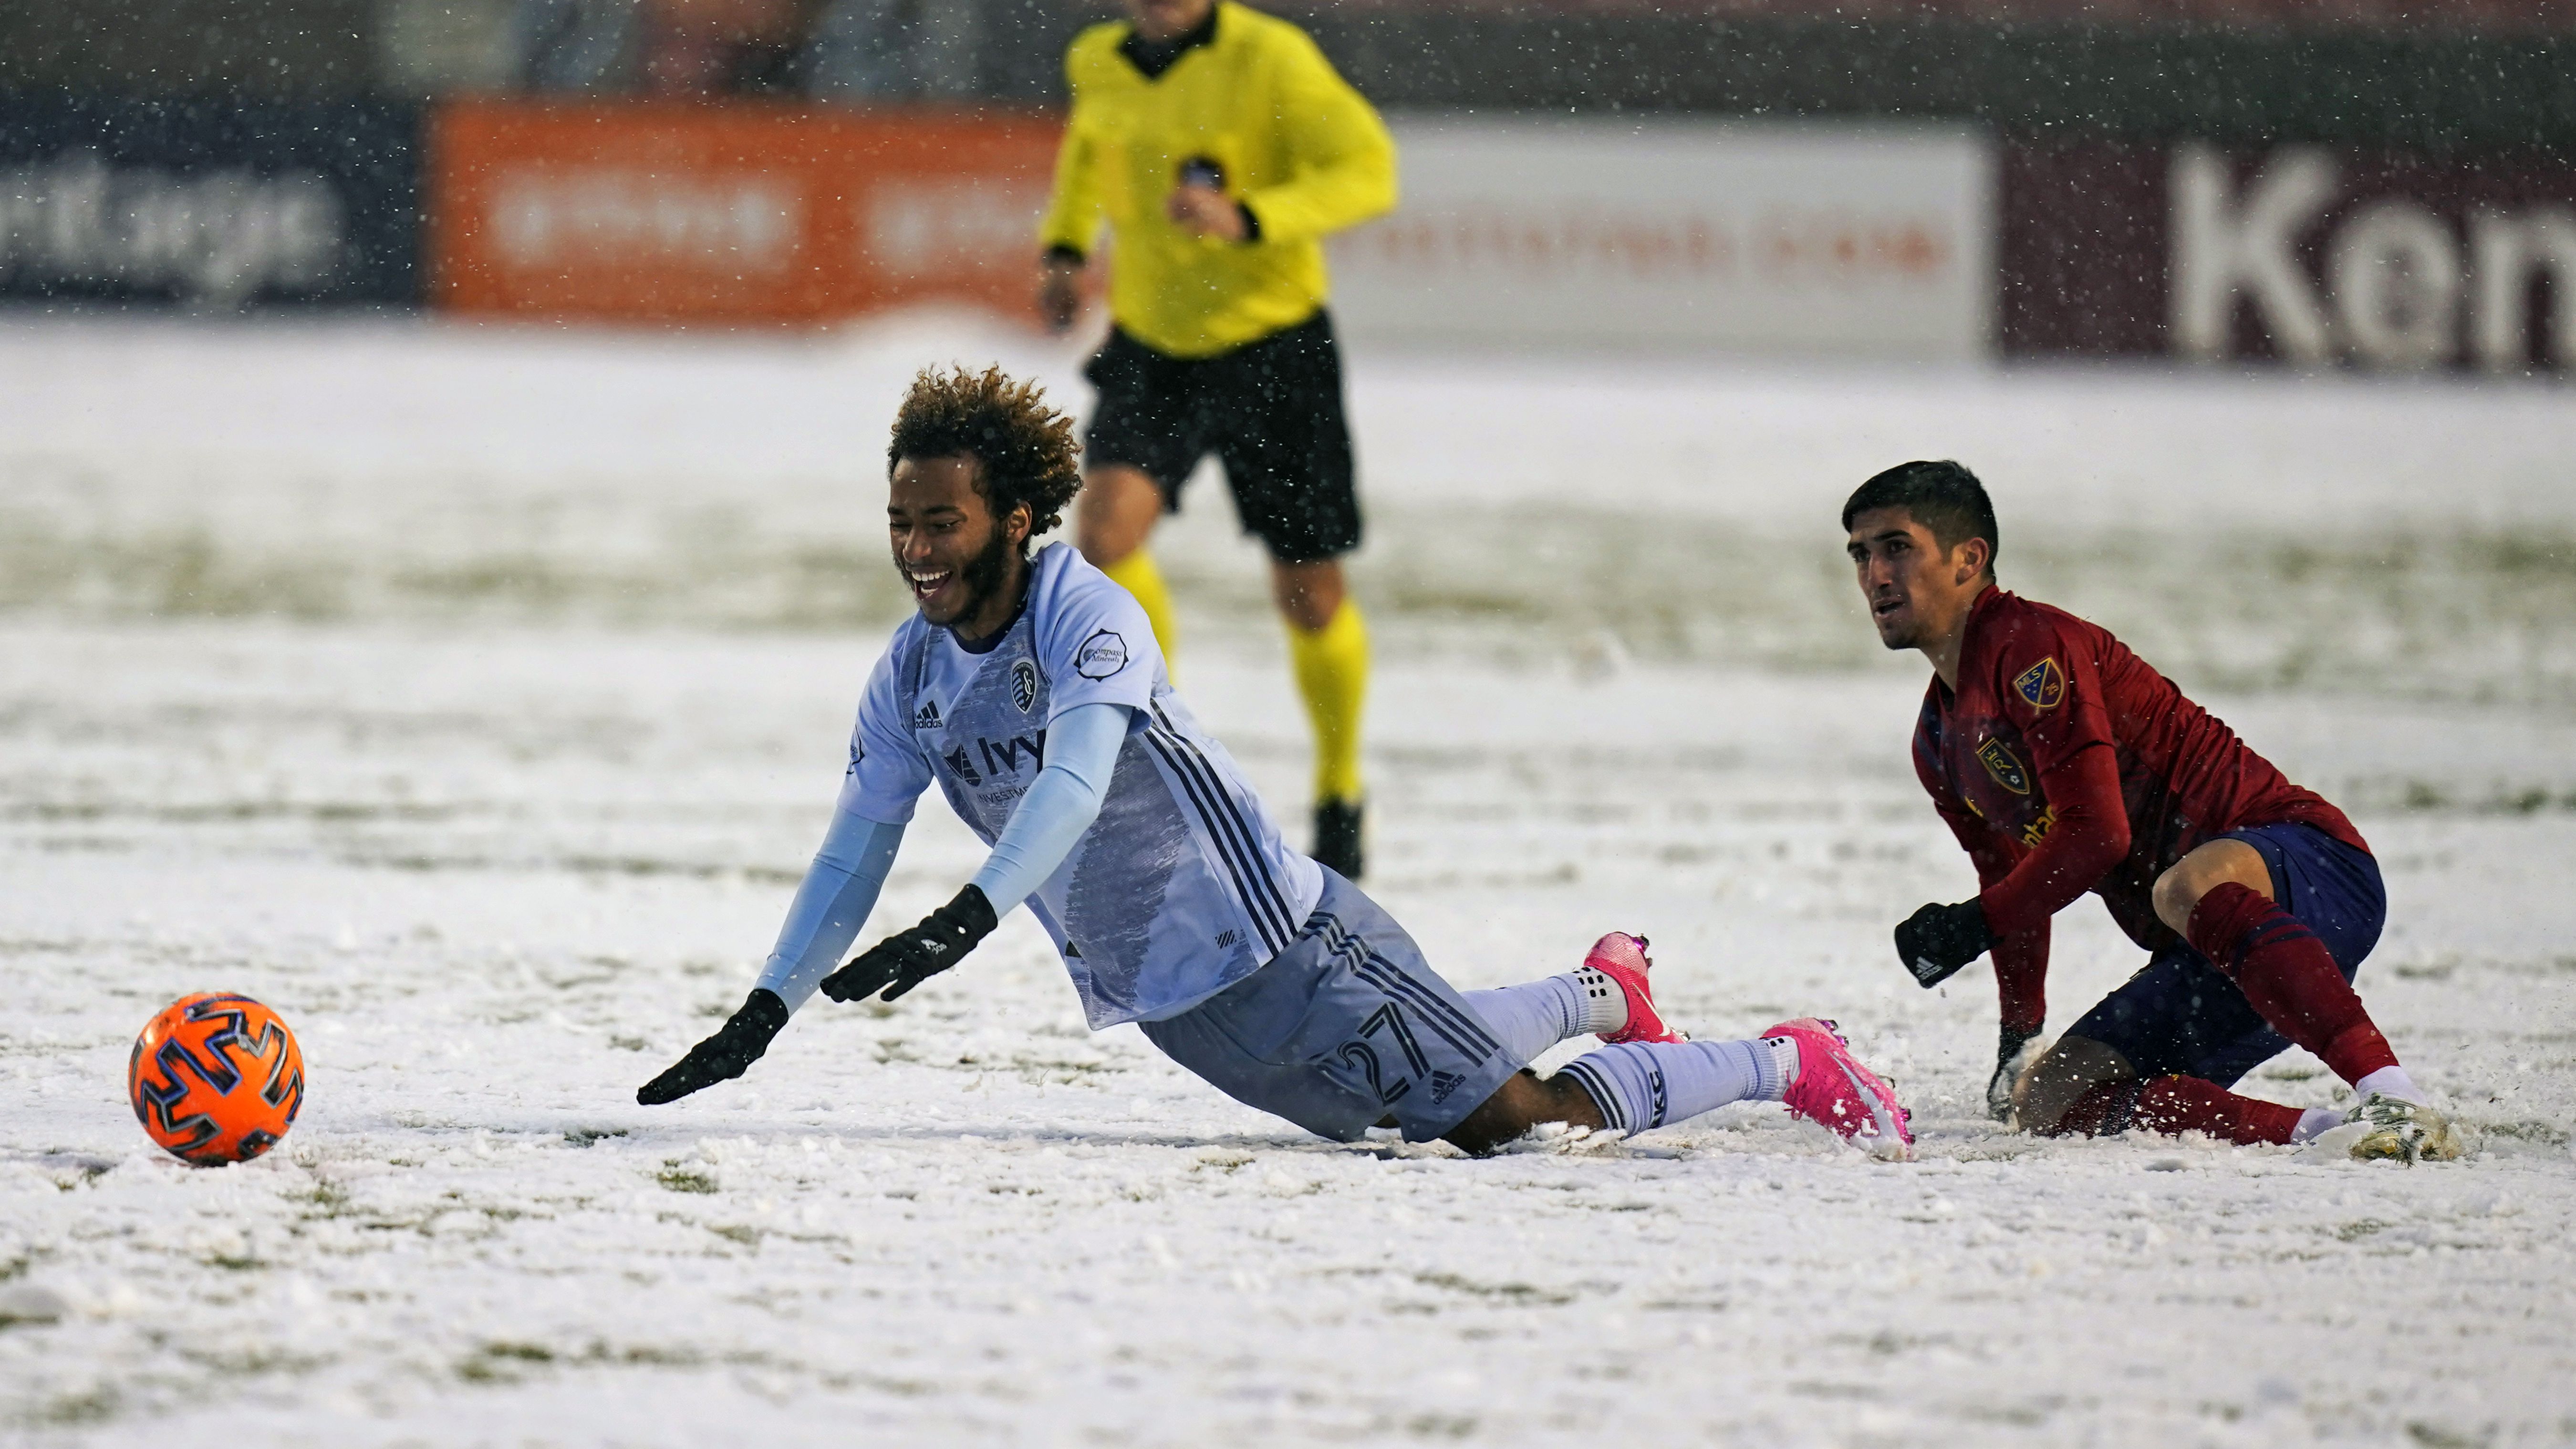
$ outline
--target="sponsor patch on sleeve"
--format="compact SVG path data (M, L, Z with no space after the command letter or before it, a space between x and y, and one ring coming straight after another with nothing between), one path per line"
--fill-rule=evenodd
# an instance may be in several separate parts
M1105 628L1097 630L1085 639L1075 652L1075 670L1085 679L1104 680L1120 672L1129 662L1128 650L1121 635Z
M2065 677L2057 661L2051 655L2018 675L2013 683L2014 689L2029 706L2038 711L2045 712L2054 708L2061 702L2065 692Z

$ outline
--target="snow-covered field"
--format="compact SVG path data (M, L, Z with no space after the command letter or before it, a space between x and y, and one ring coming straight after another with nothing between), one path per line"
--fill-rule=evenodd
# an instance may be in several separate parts
M895 1008L810 1007L748 1079L648 1112L630 1094L740 999L828 810L855 690L898 604L871 532L884 417L912 364L994 356L1072 387L1071 353L949 325L817 341L626 338L377 326L230 328L0 320L0 957L15 1007L0 1023L0 1442L371 1445L1309 1442L2516 1444L2576 1441L2576 892L2576 408L2547 388L2104 373L1948 373L1360 357L1353 374L1375 533L1359 574L1384 662L1373 703L1374 892L1464 986L1564 970L1606 928L1650 933L1671 1014L1700 1034L1741 1035L1792 1012L1837 1015L1915 1104L1922 1161L1883 1165L1757 1106L1624 1142L1550 1142L1484 1163L1391 1141L1332 1146L1234 1105L1165 1064L1131 1029L1093 1038L1026 918ZM2300 778L2350 805L2389 870L2395 921L2361 984L2402 1053L2478 1135L2470 1161L2410 1170L2168 1140L2038 1143L2000 1135L1977 1114L1994 1008L1982 968L1924 994L1889 959L1893 921L1970 883L1903 754L1922 666L1875 649L1837 559L1836 507L1867 471L1922 454L1978 466L2003 504L2005 580L2120 629ZM121 1098L130 1035L168 998L213 987L258 995L299 1030L312 1088L296 1132L259 1163L191 1171L147 1145ZM1299 815L1305 744L1249 552L1208 483L1167 539L1184 598L1183 686L1278 805ZM2052 1021L2063 1026L2136 963L2095 907L2062 922ZM973 841L932 806L889 887L886 917L910 921L972 869ZM2329 1102L2337 1084L2296 1052L2250 1082L2279 1101Z

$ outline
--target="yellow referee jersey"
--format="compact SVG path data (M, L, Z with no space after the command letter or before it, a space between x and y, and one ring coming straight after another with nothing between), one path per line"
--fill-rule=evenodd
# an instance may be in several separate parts
M1396 201L1395 148L1375 110L1336 73L1309 36L1284 20L1220 0L1212 40L1189 49L1153 80L1119 51L1132 29L1125 21L1095 25L1075 38L1065 60L1073 103L1058 162L1052 203L1042 225L1042 245L1092 252L1104 219L1115 237L1110 302L1118 326L1166 355L1195 358L1220 354L1308 319L1327 298L1324 236L1390 210ZM1257 219L1258 239L1234 244L1189 233L1166 218L1164 204L1186 161L1215 161L1226 189Z

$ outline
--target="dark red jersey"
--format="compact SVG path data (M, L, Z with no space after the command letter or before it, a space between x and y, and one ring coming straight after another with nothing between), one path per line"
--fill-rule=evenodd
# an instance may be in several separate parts
M1997 588L1977 599L1967 621L1956 693L1935 678L1928 689L1914 738L1915 768L1936 806L1978 868L1985 919L2002 942L1994 953L2007 1026L2036 1030L2042 1018L2049 917L2087 891L2099 894L2124 932L2144 949L2157 950L2177 939L2152 910L2154 881L2194 847L2236 829L2287 822L2307 823L2365 851L2368 847L2339 809L2289 780L2103 628Z

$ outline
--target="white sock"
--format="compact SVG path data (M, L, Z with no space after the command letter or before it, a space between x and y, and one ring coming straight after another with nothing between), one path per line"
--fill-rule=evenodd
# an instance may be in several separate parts
M2291 1141L2294 1145L2307 1143L2326 1131L2343 1124L2348 1114L2346 1110L2331 1108L2312 1108L2304 1110L2292 1133Z
M1786 1089L1781 1054L1771 1040L1723 1042L1633 1043L1607 1046L1574 1059L1559 1070L1575 1079L1595 1101L1611 1131L1637 1132L1682 1121L1740 1100L1780 1100Z
M1628 1013L1625 996L1617 983L1595 969L1584 967L1571 972L1513 986L1461 993L1469 1006L1503 1044L1525 1063L1560 1042L1577 1035L1614 1033L1626 1025Z
M1798 1080L1800 1073L1800 1051L1796 1039L1785 1036L1762 1039L1774 1052L1783 1091Z
M2429 1105L2429 1099L2413 1082L2403 1067L2392 1065L2371 1072L2353 1084L2356 1100L2365 1101L2374 1092L2422 1106Z

